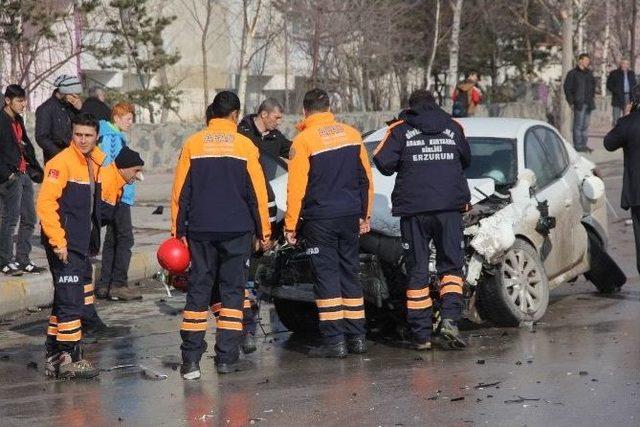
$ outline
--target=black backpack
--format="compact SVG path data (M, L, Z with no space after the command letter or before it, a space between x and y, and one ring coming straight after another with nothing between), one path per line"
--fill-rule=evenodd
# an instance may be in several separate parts
M458 95L455 102L453 103L452 110L452 117L457 118L468 117L469 97L467 92L463 92L458 90Z

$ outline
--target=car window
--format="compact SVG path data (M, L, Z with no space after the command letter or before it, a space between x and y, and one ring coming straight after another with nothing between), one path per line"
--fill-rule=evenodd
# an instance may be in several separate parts
M286 164L283 160L279 159L275 159L271 154L261 151L260 154L260 162L264 172L267 180L270 181L278 177L287 173Z
M544 188L554 181L558 176L556 168L552 163L550 155L546 154L550 151L544 148L544 144L534 131L529 130L526 135L524 140L525 156L525 167L533 171L536 176L536 186L540 189Z
M495 182L496 186L511 186L516 182L517 174L517 166L516 147L515 140L502 138L467 137L470 146L471 154L471 160L469 168L465 172L467 179L484 178L492 178Z
M556 177L562 176L568 166L568 156L564 147L564 144L555 132L545 127L536 127L533 131L534 133L542 143L542 148L543 148Z

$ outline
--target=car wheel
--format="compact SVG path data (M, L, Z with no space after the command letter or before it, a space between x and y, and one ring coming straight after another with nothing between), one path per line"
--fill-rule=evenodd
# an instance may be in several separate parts
M292 332L303 334L315 334L319 332L319 322L317 306L314 303L284 299L274 298L274 305L279 318L283 325Z
M489 276L479 284L478 293L478 308L482 317L498 325L507 326L516 326L525 321L538 321L546 311L549 300L549 284L542 262L536 250L529 244L523 240L517 239L515 244L507 251L503 260L497 269L494 276Z
M626 284L626 276L617 264L606 251L600 239L592 232L588 230L588 243L589 247L588 251L589 255L590 270L584 276L595 285L599 292L607 294L613 293L619 291L622 285Z

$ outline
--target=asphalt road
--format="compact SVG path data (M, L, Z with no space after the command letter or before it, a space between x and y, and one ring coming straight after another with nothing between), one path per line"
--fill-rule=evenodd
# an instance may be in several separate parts
M211 351L202 360L203 376L199 382L184 382L174 368L179 354L178 327L184 296L165 297L160 288L147 288L143 303L101 303L98 309L107 322L129 329L122 337L86 346L85 356L105 370L97 380L71 382L46 380L43 371L46 312L22 316L0 326L0 426L28 425L49 426L131 426L270 425L475 426L640 426L640 286L635 264L632 229L624 223L625 214L618 210L621 219L610 216L610 251L630 278L619 294L601 297L584 278L553 291L547 315L533 328L505 328L483 327L465 331L471 346L464 352L433 351L419 354L393 341L371 340L369 354L340 360L307 359L304 354L308 342L285 332L271 332L269 305L261 307L267 336L261 337L258 351L248 357L255 363L255 370L221 377L215 373ZM619 159L601 163L610 200L615 207L619 198L621 163ZM133 368L107 369L124 364L141 365L149 369ZM155 379L156 374L168 375L166 379Z

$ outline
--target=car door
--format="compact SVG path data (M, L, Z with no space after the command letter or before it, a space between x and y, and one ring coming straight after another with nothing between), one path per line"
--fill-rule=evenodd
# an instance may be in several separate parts
M574 168L570 167L570 162L565 143L555 130L545 127L540 127L536 131L544 140L543 146L551 151L558 170L563 170L562 177L567 189L565 197L565 206L569 212L567 219L570 221L572 229L572 249L567 256L564 270L568 270L578 264L582 259L587 249L588 242L586 232L582 223L583 209L581 203L581 199L578 176Z
M533 171L536 176L535 198L539 201L546 201L549 206L549 215L556 218L556 227L550 231L549 235L540 251L547 275L552 278L569 269L567 260L572 257L574 228L572 222L572 213L571 209L572 201L568 196L570 191L566 181L562 178L568 167L568 163L560 157L561 152L547 145L546 141L547 137L544 126L537 126L528 130L524 139L525 167Z

